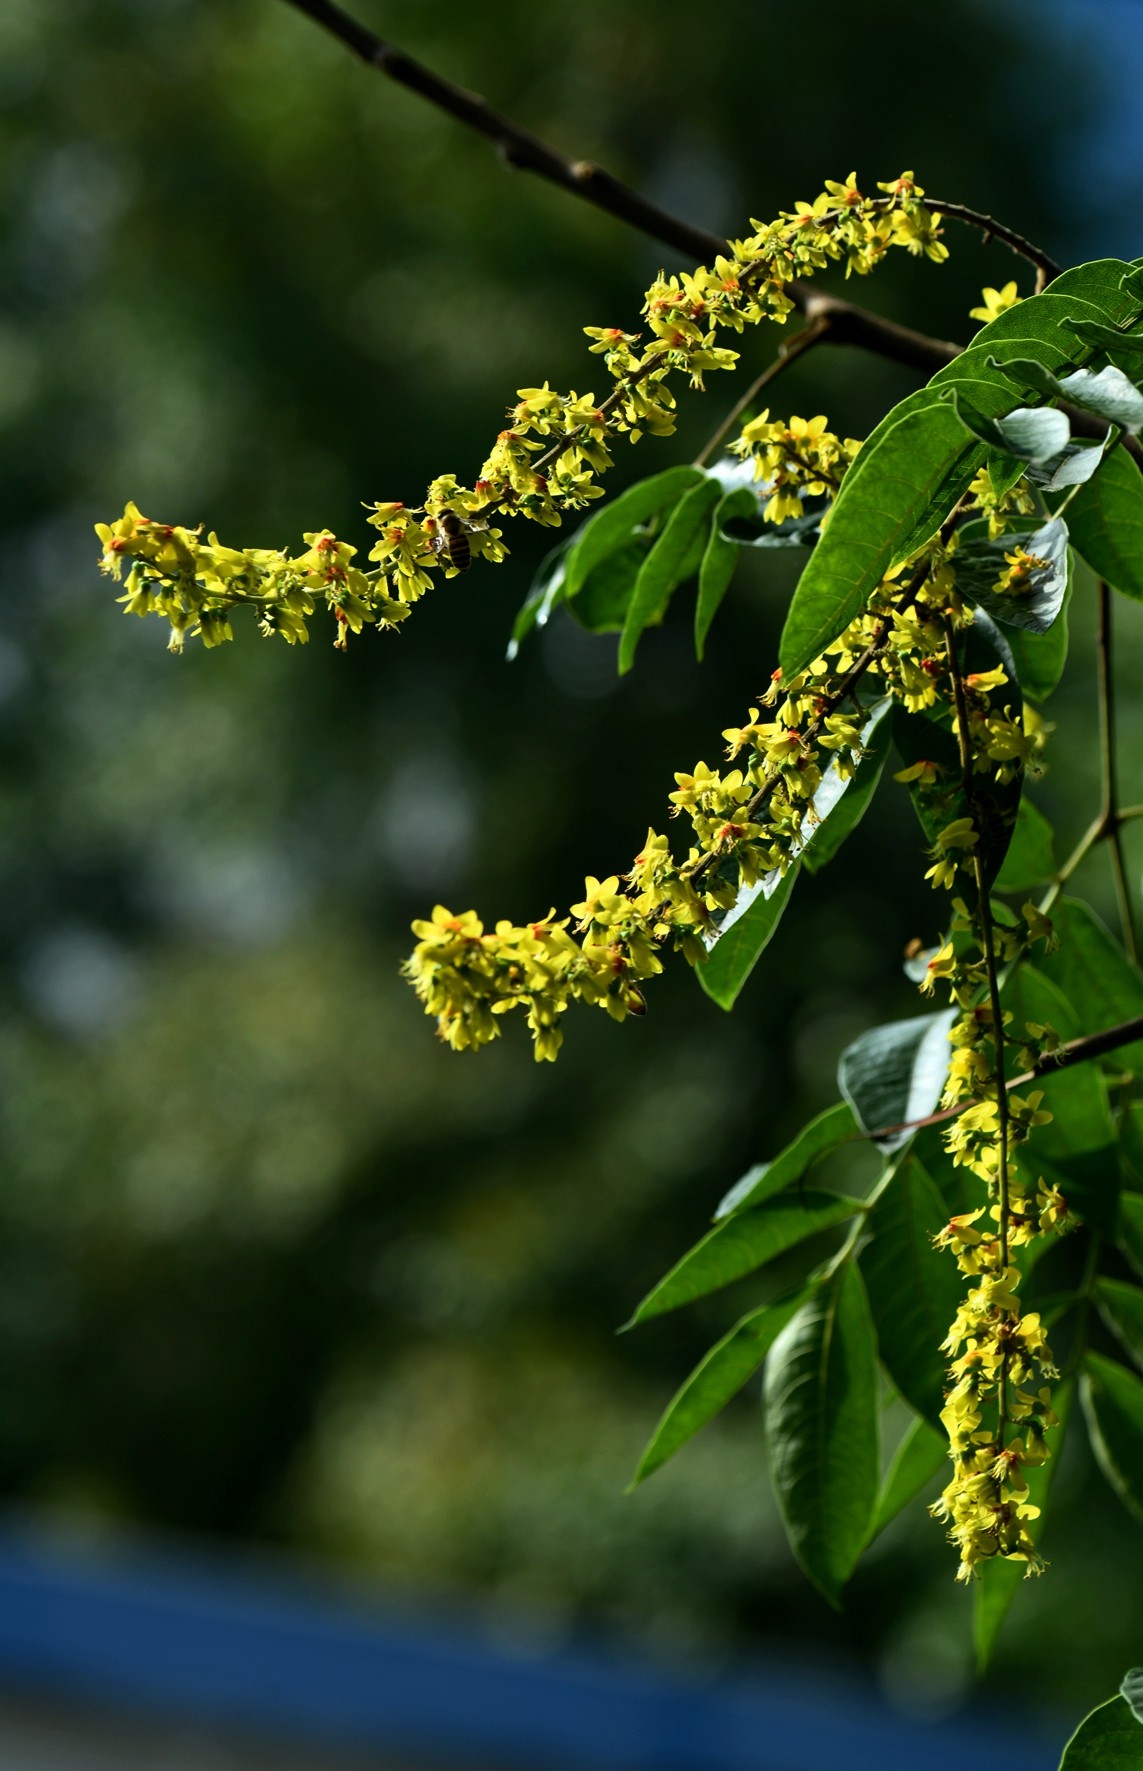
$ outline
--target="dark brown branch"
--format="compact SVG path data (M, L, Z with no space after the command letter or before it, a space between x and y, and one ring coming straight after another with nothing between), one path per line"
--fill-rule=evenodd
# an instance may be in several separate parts
M1006 1091L1026 1086L1059 1070L1095 1059L1143 1037L1143 1016L1139 1016L1091 1035L1075 1039L1062 1045L1055 1053L1045 1057L1032 1069L1005 1080ZM970 1098L962 1102L919 1119L856 1134L859 1140L878 1140L948 1122L976 1103Z
M337 38L367 64L449 114L490 141L506 165L532 172L589 202L696 262L705 262L727 250L727 243L719 236L676 217L590 161L571 159L513 120L492 108L484 99L441 76L368 29L331 0L287 0L291 4Z
M1036 293L1040 292L1047 283L1061 274L1061 268L1048 254L1014 230L986 215L962 204L931 198L926 194L922 201L927 209L946 218L958 220L983 232L987 241L995 239L1035 266L1037 270Z
M363 61L491 141L506 165L536 174L680 253L694 263L705 263L729 251L728 241L667 211L589 160L572 160L474 94L439 75L365 27L332 0L286 0L290 4L334 36ZM788 294L810 323L828 318L830 341L851 344L930 375L958 355L962 347L927 336L876 315L838 297L821 293L799 280L787 285Z

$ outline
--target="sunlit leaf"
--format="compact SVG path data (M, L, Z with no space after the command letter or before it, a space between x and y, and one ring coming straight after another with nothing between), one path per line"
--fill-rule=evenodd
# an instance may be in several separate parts
M925 1487L947 1466L949 1449L946 1435L920 1417L914 1417L898 1446L881 1487L869 1539L871 1543Z
M631 1327L711 1293L760 1268L804 1240L850 1219L864 1208L860 1202L836 1194L802 1192L791 1198L773 1198L753 1209L726 1217L702 1238L644 1298L625 1327Z
M802 1288L792 1295L748 1313L708 1352L669 1403L644 1452L632 1482L632 1489L659 1468L723 1408L763 1364L775 1339L805 1301L808 1289Z
M834 1150L854 1135L857 1128L852 1111L846 1103L839 1103L818 1115L771 1161L754 1166L731 1188L720 1202L715 1214L716 1221L774 1196L801 1179L815 1161Z
M956 1016L956 1010L944 1010L872 1028L849 1045L840 1057L838 1075L840 1091L851 1106L861 1128L868 1133L926 1117L939 1103L951 1055L947 1036ZM890 1153L908 1141L909 1132L897 1132L877 1140L881 1149Z
M931 1423L938 1424L945 1381L945 1362L939 1349L961 1301L962 1283L953 1259L933 1246L933 1238L946 1224L948 1217L942 1198L918 1161L908 1156L877 1195L864 1227L869 1239L861 1251L860 1264L881 1349L881 1361L897 1389L914 1410Z
M671 511L660 534L646 556L636 578L623 627L618 660L619 674L624 674L631 669L639 639L648 626L661 620L673 591L687 572L698 541L705 535L711 514L722 495L718 481L703 475L683 496Z
M828 1600L835 1604L867 1541L878 1495L879 1431L875 1334L860 1274L852 1262L843 1261L834 1276L793 1318L772 1347L765 1378L765 1412L771 1476L791 1545L805 1572Z
M1143 1521L1143 1381L1121 1364L1089 1351L1083 1361L1082 1395L1092 1446L1104 1476L1127 1508Z

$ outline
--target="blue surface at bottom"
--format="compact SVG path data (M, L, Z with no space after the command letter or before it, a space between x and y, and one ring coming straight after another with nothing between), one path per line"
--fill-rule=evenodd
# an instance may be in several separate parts
M605 1650L518 1655L460 1627L375 1610L315 1582L281 1581L168 1553L66 1553L19 1532L0 1533L0 1680L12 1687L218 1726L222 1723L285 1738L414 1754L464 1766L490 1763L549 1771L919 1771L1052 1771L1058 1755L988 1721L961 1719L934 1727L908 1722L862 1690L776 1670L756 1678L694 1677Z

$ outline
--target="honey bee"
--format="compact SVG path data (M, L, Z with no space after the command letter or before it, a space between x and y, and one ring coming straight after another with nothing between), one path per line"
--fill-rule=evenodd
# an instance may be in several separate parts
M468 534L487 528L487 523L477 519L463 518L451 510L442 510L435 520L436 533L432 535L431 545L437 554L446 554L451 565L458 572L467 572L471 563L471 547Z

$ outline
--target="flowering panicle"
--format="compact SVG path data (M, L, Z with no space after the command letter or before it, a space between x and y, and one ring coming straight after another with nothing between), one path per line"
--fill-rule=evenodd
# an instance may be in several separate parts
M610 327L584 328L614 385L605 398L542 387L522 389L471 488L449 475L434 480L419 507L390 502L374 505L369 520L378 531L368 570L351 563L357 551L325 530L305 536L307 551L229 548L197 529L154 523L131 504L115 523L96 525L103 546L102 569L118 580L127 572L124 602L127 613L161 615L171 623L171 648L180 651L188 634L212 646L232 637L230 613L244 603L256 608L261 632L299 644L308 638L308 619L321 609L332 616L337 647L365 626L396 627L439 572L448 578L465 569L472 556L498 562L508 553L497 521L518 516L551 527L603 494L597 478L611 466L614 440L672 433L676 406L668 379L679 373L700 389L708 372L733 368L738 355L717 342L718 334L767 319L782 323L794 306L787 285L836 263L848 274L867 274L894 245L941 262L947 255L936 217L926 210L911 172L867 197L852 176L769 223L751 222L752 233L731 243L712 267L654 280L642 306L647 335ZM800 467L786 448L774 494L780 509L801 511L797 491L832 485L849 458L846 443L831 458L810 422L803 440L814 471ZM746 446L779 444L758 434Z
M661 970L663 947L674 947L696 964L717 938L720 915L760 879L773 886L796 861L820 822L813 802L829 771L847 780L861 759L869 706L854 697L859 679L879 680L882 691L926 705L936 692L926 667L939 649L942 613L954 595L948 549L938 540L885 580L864 611L807 669L787 683L777 671L742 725L725 729L728 770L699 762L691 772L676 774L670 814L689 823L691 838L684 857L674 854L666 835L652 829L626 876L587 881L584 900L559 922L553 913L540 924L499 923L490 931L470 912L458 917L443 907L413 926L419 940L405 970L444 1039L458 1050L480 1045L500 1034L503 1014L523 1007L539 1059L555 1057L561 1041L560 1019L574 999L603 1007L616 1019L644 1011L643 984Z
M944 985L958 1013L949 1035L952 1051L941 1106L957 1110L942 1134L951 1161L983 1183L984 1203L950 1219L934 1241L952 1252L970 1284L941 1349L950 1361L942 1420L949 1437L953 1474L931 1512L949 1525L948 1537L959 1553L958 1579L970 1581L982 1561L998 1556L1023 1562L1029 1575L1043 1568L1030 1528L1040 1509L1031 1501L1026 1471L1050 1457L1046 1434L1055 1423L1050 1385L1056 1374L1040 1315L1021 1306L1019 1251L1036 1238L1070 1229L1073 1219L1063 1194L1029 1167L1024 1149L1034 1128L1051 1120L1040 1089L1018 1094L1009 1087L1004 1053L1014 1047L1021 1071L1033 1070L1059 1047L1052 1027L1028 1022L1015 1038L1009 1013L999 1008L999 967L1017 964L1035 943L1054 944L1051 921L1029 902L1017 918L992 909L980 851L978 777L1002 786L1025 757L1022 728L1006 706L995 712L991 697L1004 692L1003 669L957 679L952 643L946 647L945 670L933 672L937 694L947 701L964 769L959 785L970 814L957 816L941 831L935 846L934 883L951 887L968 874L972 904L955 896L949 936L929 958L920 987L927 995ZM915 767L903 772L934 813L947 789Z

